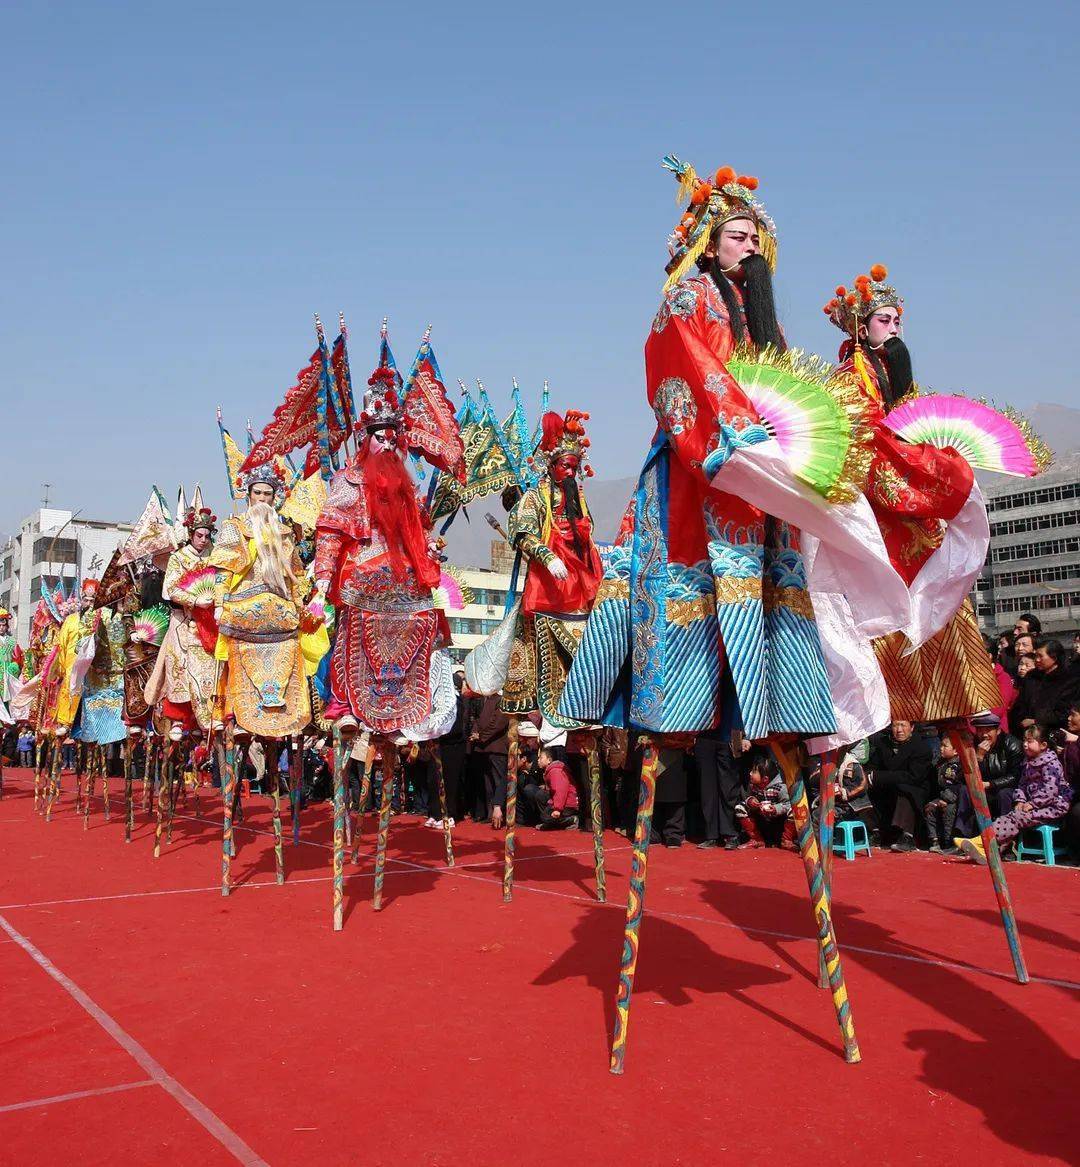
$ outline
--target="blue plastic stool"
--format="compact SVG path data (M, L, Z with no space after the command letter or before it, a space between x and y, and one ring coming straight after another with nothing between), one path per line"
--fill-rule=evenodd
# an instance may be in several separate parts
M854 861L857 851L865 851L868 857L872 856L866 824L860 819L841 820L835 824L835 833L833 843L833 854L842 854L847 861Z
M1016 848L1016 859L1019 863L1026 856L1032 856L1043 861L1048 866L1056 866L1056 857L1063 857L1067 851L1064 845L1054 845L1054 834L1060 830L1058 826L1051 824L1041 824L1023 831L1017 839ZM1037 843L1028 844L1024 843L1024 836L1035 834L1041 837Z

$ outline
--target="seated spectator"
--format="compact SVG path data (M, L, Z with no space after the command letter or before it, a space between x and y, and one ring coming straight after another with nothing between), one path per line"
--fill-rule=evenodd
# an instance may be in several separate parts
M1035 669L1022 679L1019 696L1012 709L1012 723L1015 730L1024 730L1038 724L1050 732L1064 727L1070 702L1080 697L1080 680L1068 666L1065 650L1061 642L1053 639L1043 639L1038 642L1035 655Z
M567 829L576 825L579 806L577 790L565 761L564 746L543 745L537 755L535 776L538 780L531 782L525 787L524 794L526 801L534 807L539 819L539 830Z
M1012 850L1017 837L1022 831L1043 823L1053 823L1063 818L1069 811L1073 793L1066 782L1061 762L1051 747L1048 733L1043 726L1031 726L1025 732L1023 747L1025 756L1022 779L1017 789L1015 802L1010 812L995 819L992 824L996 840L1003 850ZM980 840L963 839L961 847L967 857L985 865L987 861Z
M939 759L936 768L936 790L926 804L924 813L931 853L953 853L957 849L952 841L960 797L964 789L964 780L960 760L952 740L946 736L941 739Z
M1002 731L1000 720L996 714L988 712L974 715L970 720L981 778L993 816L1005 814L1012 808L1013 796L1020 779L1023 763L1023 748L1020 739L1013 735ZM970 810L970 803L965 792L960 808Z
M868 763L870 796L882 825L889 824L896 836L891 848L899 853L916 849L914 834L917 822L924 821L925 805L932 793L935 780L932 770L932 755L926 740L915 735L911 721L895 720L888 733L879 735L872 746Z
M855 755L864 747L868 753L868 744L864 741L849 749L840 759L834 779L835 811L834 816L836 822L859 819L865 823L870 841L879 843L878 820L868 794L868 781L864 766ZM815 826L819 828L821 814L820 797L815 797L812 807L812 816ZM819 785L820 771L819 765L810 776L810 785L815 788Z
M749 777L750 788L745 801L735 807L736 817L747 837L744 848L758 848L771 844L790 850L796 849L794 820L791 816L791 807L786 787L775 759L762 757L752 765Z

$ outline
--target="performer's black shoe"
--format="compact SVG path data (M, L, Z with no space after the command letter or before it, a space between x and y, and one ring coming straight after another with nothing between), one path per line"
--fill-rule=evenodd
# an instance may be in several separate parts
M719 847L719 842L715 839L706 839L696 845L698 849L713 849Z
M890 848L893 852L902 853L908 853L918 849L913 836L905 832Z

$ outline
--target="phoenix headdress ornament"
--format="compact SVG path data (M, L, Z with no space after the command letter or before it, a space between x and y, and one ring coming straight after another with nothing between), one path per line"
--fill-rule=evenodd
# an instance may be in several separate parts
M835 289L833 298L824 305L823 310L833 324L857 340L859 322L885 307L895 307L901 316L903 312L903 300L892 285L886 283L889 271L883 264L874 264L867 273L856 276L850 289L843 285L838 285Z
M774 222L755 195L759 183L756 177L738 174L731 166L720 167L710 179L700 178L693 167L671 154L663 158L663 165L674 173L679 182L677 200L690 199L687 208L668 240L671 257L665 269L668 274L665 290L681 281L701 257L715 231L726 222L738 218L749 218L758 225L761 253L771 269L775 271L777 256L777 235Z

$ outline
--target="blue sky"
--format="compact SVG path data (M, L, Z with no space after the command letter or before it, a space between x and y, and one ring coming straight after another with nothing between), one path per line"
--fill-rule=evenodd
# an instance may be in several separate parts
M666 236L679 214L661 155L674 151L703 170L726 164L755 175L780 232L779 308L791 342L833 357L839 337L819 310L835 284L881 260L907 299L907 336L922 383L1024 404L1076 400L1072 333L1077 309L1077 118L1071 62L1077 43L1076 6L980 4L698 6L648 4L279 4L11 4L0 16L3 49L0 210L5 489L0 494L0 531L11 531L51 481L53 501L101 518L132 518L155 481L167 495L198 478L217 507L225 495L213 408L220 402L234 433L265 420L313 346L312 313L348 315L353 374L367 376L385 313L400 363L409 360L427 323L448 382L481 376L495 397L517 376L528 393L550 378L554 405L590 409L596 471L605 479L635 473L652 431L643 393L641 348L662 286Z

